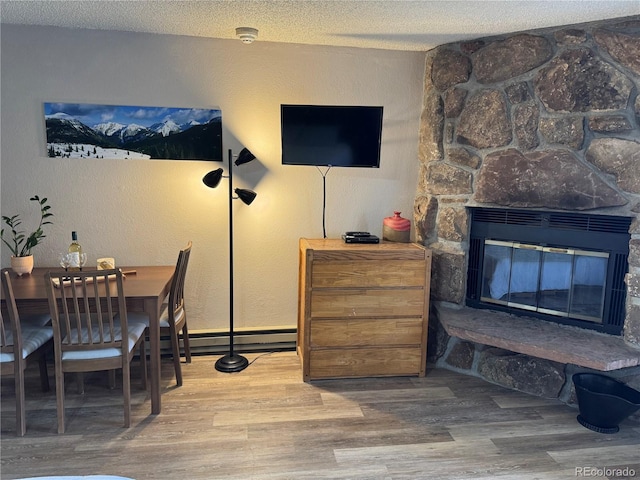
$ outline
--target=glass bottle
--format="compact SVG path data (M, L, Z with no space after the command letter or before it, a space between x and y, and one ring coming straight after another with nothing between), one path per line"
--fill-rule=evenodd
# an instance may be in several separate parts
M69 271L79 271L81 266L82 247L79 243L77 239L77 235L76 231L72 231L72 241L68 249L70 259L69 260Z

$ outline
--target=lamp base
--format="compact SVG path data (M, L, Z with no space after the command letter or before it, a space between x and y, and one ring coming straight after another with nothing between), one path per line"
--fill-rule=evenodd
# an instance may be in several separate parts
M234 372L238 372L244 370L249 364L248 360L244 357L240 355L235 354L231 355L226 355L218 359L215 364L215 369L221 372L229 373Z

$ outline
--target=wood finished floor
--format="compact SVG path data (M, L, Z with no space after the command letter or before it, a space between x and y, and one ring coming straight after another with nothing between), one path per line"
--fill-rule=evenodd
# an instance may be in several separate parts
M629 467L636 477L605 475L588 469L589 476L599 478L640 478L640 423L628 418L616 435L604 435L587 430L576 422L577 410L553 400L542 399L495 386L480 379L432 367L424 378L404 377L302 382L300 365L294 351L266 355L248 354L253 363L243 372L232 374L218 373L213 366L217 357L197 356L191 365L183 365L184 387L176 388L170 361L163 361L162 415L151 417L149 395L140 389L137 365L133 369L133 425L129 430L122 427L121 389L109 391L105 374L87 374L85 395L79 396L71 380L67 385L67 433L57 435L55 392L41 393L36 368L29 370L27 404L27 436L15 438L13 380L2 378L1 425L1 478L7 480L33 476L107 474L143 479L222 479L241 480L322 479L565 479L581 477L576 468Z

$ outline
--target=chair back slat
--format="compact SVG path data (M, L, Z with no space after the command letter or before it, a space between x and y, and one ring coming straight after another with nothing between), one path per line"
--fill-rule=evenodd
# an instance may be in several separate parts
M87 285L87 281L86 277L81 277L82 290L83 294L82 298L81 298L83 306L83 312L85 313L86 323L87 328L88 332L87 338L88 338L87 342L90 346L94 343L93 338L93 321L91 318L91 309L89 304L89 300L91 293L91 285ZM101 309L97 309L96 312L99 313ZM93 298L100 298L94 295ZM101 339L98 343L103 343ZM92 282L92 285L95 285L95 282ZM84 294L85 291L88 294Z
M127 316L122 283L124 276L121 275L116 283L117 283L116 288L120 295L118 297L118 312L121 319L122 317L122 325L127 326ZM111 294L111 288L107 288L108 320L111 332L115 329L114 320L116 313L113 307L113 300ZM110 287L113 282L110 278L106 278L106 284Z
M20 320L14 294L9 271L4 269L2 272L2 286L8 315L9 319L7 325L0 315L2 322L2 332L1 349L2 353L7 353L22 352L23 348ZM16 356L22 358L22 355Z
M127 329L127 320L123 286L123 275L119 269L79 272L74 272L72 281L68 280L68 272L47 272L46 277L50 307L54 329L54 338L61 351L92 350L99 348L125 348L127 342L122 340ZM119 322L113 321L117 314Z

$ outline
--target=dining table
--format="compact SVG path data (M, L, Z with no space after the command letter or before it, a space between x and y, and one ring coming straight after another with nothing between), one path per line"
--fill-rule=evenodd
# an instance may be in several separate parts
M164 301L170 290L172 280L175 270L175 265L168 266L133 266L119 267L125 275L124 284L124 292L126 300L127 311L146 313L149 317L150 384L151 392L151 407L152 414L161 414L161 374L160 331L159 320ZM44 276L47 271L60 271L60 268L37 267L29 274L18 275L10 269L11 277L11 282L19 314L23 315L39 313L49 313L47 290ZM5 300L2 293L2 299L3 309Z

